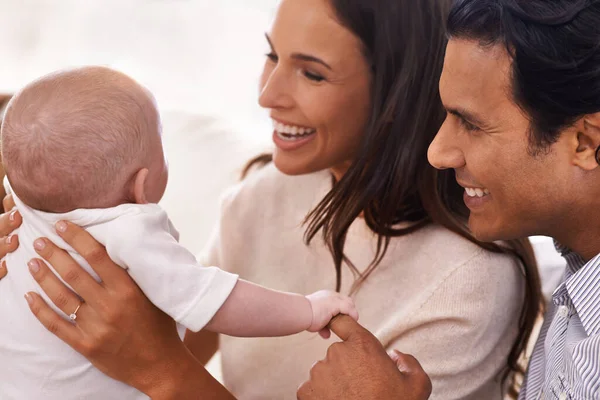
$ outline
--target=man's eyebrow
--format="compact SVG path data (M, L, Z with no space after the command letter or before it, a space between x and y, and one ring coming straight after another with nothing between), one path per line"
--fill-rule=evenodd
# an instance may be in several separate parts
M459 118L474 124L477 125L485 125L484 121L476 115L468 110L457 108L446 107L446 111L451 114Z
M311 55L300 53L292 53L291 58L302 61L309 62L313 62L318 63L330 70L332 70L332 67L320 58ZM274 47L271 41L269 36L265 32L265 36L270 46L272 51L274 51Z

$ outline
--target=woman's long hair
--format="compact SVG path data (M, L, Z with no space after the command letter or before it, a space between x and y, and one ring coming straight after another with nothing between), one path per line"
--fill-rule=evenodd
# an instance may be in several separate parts
M521 261L526 285L519 323L519 333L508 358L503 380L514 389L517 375L524 372L519 362L542 306L540 281L532 249L528 240L517 240L506 242L506 246L480 242L473 237L467 227L468 210L463 201L463 189L457 184L452 171L437 171L427 162L427 150L445 118L445 114L438 91L446 44L445 22L450 5L448 0L330 0L340 22L362 40L364 54L372 69L372 106L369 120L360 151L345 175L307 216L305 238L307 245L320 233L331 251L336 272L336 289L340 291L342 267L344 261L356 277L352 291L357 290L379 264L386 253L391 238L408 234L430 223L439 224L492 252L511 254ZM362 212L367 225L377 235L377 252L371 263L361 271L344 256L344 246L349 227ZM270 162L273 158L267 154L250 161L244 171L244 175L255 165ZM409 222L408 226L398 227L399 222Z

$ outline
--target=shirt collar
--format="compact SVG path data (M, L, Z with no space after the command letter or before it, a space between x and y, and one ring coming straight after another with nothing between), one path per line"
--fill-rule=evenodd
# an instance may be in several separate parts
M562 244L557 241L554 241L554 245L556 249L566 261L567 265L566 271L564 279L568 279L572 275L576 273L586 264L584 260L580 255L576 253L566 246Z
M567 259L569 270L566 275L565 286L567 290L584 328L588 336L596 335L600 333L600 254L596 256L584 265L581 257L572 252L563 256Z

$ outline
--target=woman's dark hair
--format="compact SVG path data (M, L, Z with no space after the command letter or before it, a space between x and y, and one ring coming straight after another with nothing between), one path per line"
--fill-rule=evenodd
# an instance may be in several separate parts
M448 32L450 37L477 41L483 46L503 45L512 58L511 89L514 100L531 120L530 143L532 149L543 150L556 141L563 129L570 126L584 115L600 111L600 1L594 0L457 0L451 10L448 23Z
M510 353L503 379L516 377L513 372L520 371L519 358L525 347L542 304L539 278L531 246L527 240L508 241L505 246L479 242L471 235L467 227L468 211L462 199L463 189L457 184L452 171L437 171L427 162L427 150L445 118L445 113L439 95L438 87L446 45L445 21L450 7L450 0L330 0L340 22L362 40L364 54L372 69L372 103L370 116L360 151L345 175L306 217L307 228L305 238L307 243L320 233L331 251L337 275L336 290L340 290L342 264L346 262L356 277L353 291L358 289L383 259L391 238L408 234L430 223L439 224L492 252L512 254L521 261L526 281L526 290L519 323L520 332ZM362 212L367 225L377 236L377 252L370 265L361 271L344 256L344 246L349 227ZM262 155L251 161L246 168L245 173L256 163L265 163L271 160L270 155ZM399 222L410 222L409 227L399 227Z

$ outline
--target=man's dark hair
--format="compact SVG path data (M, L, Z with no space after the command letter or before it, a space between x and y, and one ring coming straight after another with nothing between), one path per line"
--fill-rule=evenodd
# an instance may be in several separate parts
M600 1L596 0L458 0L453 4L448 21L448 33L450 38L476 40L483 46L493 46L499 44L505 46L513 60L511 81L513 99L531 120L531 144L537 149L546 148L557 140L561 131L574 123L582 116L600 111Z

